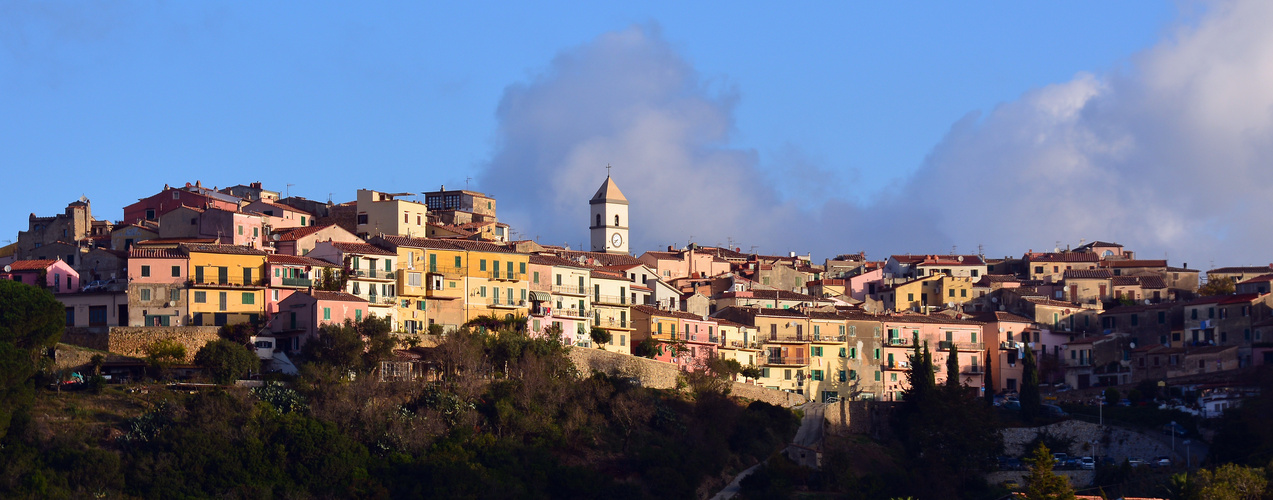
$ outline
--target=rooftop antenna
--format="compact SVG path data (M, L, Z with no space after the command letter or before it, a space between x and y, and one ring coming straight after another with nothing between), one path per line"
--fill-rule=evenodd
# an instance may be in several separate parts
M470 189L469 188L469 182L471 181L471 177L466 177L465 181L466 183L466 190Z
M978 255L980 256L984 256L984 250L983 245L979 243L978 246Z
M287 185L286 183L286 188L285 190L288 198L290 198L290 187L294 186L295 184L288 183Z
M957 254L957 245L952 245L951 255L953 255Z

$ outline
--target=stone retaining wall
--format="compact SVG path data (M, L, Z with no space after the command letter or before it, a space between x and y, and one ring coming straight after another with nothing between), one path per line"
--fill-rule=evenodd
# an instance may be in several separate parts
M66 328L62 338L63 343L82 346L131 357L146 357L145 347L159 340L172 339L186 348L186 363L193 362L194 354L207 343L218 339L218 327L200 326L202 327L111 327L107 329L99 328Z
M635 378L645 387L659 389L675 389L681 372L676 365L645 358L591 348L575 347L570 350L570 357L580 371L586 374L595 370L609 375ZM734 382L731 395L745 399L762 401L772 404L788 407L797 406L809 400L802 395L769 389L759 386Z
M836 403L828 404L825 409L825 419L828 432L839 435L860 434L875 436L883 436L888 434L890 430L889 421L896 404L892 402L866 401L842 401Z

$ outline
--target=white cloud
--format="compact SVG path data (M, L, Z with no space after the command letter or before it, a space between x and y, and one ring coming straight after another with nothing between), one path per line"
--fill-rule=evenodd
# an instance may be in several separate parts
M541 75L507 90L499 109L499 146L480 183L500 199L504 218L546 243L587 242L587 199L604 178L606 163L615 165L615 179L632 200L634 249L652 249L693 236L699 243L722 243L728 237L772 251L811 251L819 256L864 249L877 258L889 252L935 252L959 243L962 252L984 243L988 255L1012 254L1090 239L1116 240L1145 256L1200 266L1273 262L1264 228L1273 209L1273 34L1273 2L1243 0L1213 3L1198 19L1184 19L1168 38L1128 60L1124 69L1106 74L1079 73L1072 80L1032 90L985 113L972 113L955 124L909 180L858 201L826 189L800 200L782 199L768 171L811 171L805 156L784 151L774 156L785 165L760 165L757 152L729 147L735 91L708 88L690 65L654 29L637 27L607 34L558 56ZM808 185L825 173L830 186L854 177L824 168L789 182Z

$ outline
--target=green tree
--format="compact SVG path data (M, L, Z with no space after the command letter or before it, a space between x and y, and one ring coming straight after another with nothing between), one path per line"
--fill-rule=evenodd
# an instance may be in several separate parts
M29 408L34 394L33 377L40 368L40 359L45 350L55 345L60 338L65 324L65 314L63 306L47 291L12 280L0 280L0 437L4 437L7 433L12 416Z
M1025 478L1025 496L1031 500L1073 500L1075 496L1073 489L1066 477L1053 473L1054 459L1049 449L1041 443L1033 450L1029 473Z
M195 356L195 363L218 384L228 384L254 370L259 370L260 362L256 354L242 345L226 339L220 339L215 341L210 341L198 350Z
M142 348L146 355L146 359L153 373L156 378L167 378L168 372L172 365L186 361L187 353L184 345L170 338L156 340Z
M984 382L983 387L983 396L987 406L993 406L995 393L994 389L994 385L995 380L993 375L991 359L988 351L986 351L985 360L986 360L985 371L983 377Z
M1216 279L1209 279L1206 284L1199 287L1197 291L1198 295L1205 296L1231 295L1235 293L1235 282L1229 278L1218 278Z
M956 351L953 341L949 347L946 365L946 377L945 385L947 390L954 391L961 390L962 386L959 376L959 366L957 350Z
M343 372L356 371L362 369L362 355L366 346L352 320L346 320L345 324L328 324L320 328L317 336L306 342L301 351L302 357L308 362L333 367Z
M600 347L611 342L613 338L613 334L609 331L598 327L592 327L590 331L590 337L595 344Z
M1019 395L1019 399L1021 407L1021 417L1027 422L1032 421L1042 413L1042 402L1039 390L1039 379L1038 368L1033 351L1030 347L1026 345L1023 361L1023 379Z
M1195 480L1197 485L1200 498L1210 500L1256 500L1265 497L1268 487L1268 481L1263 470L1251 467L1246 467L1231 463L1221 465L1213 470L1202 469L1198 471Z
M1121 398L1121 393L1117 389L1113 387L1109 387L1104 390L1103 394L1105 401L1106 405L1117 405Z

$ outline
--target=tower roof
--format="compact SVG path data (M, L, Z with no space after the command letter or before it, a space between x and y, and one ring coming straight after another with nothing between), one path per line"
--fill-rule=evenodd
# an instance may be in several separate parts
M608 202L615 203L627 204L628 200L619 189L609 175L590 201L590 204L595 204Z

